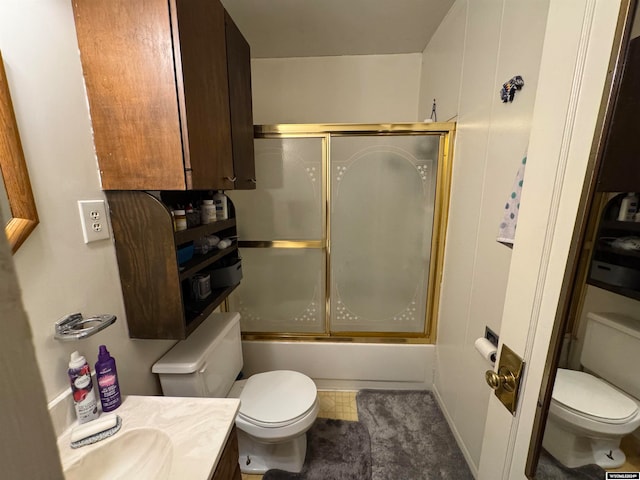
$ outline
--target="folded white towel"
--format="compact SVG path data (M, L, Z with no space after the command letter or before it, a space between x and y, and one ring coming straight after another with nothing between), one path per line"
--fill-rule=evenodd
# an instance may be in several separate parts
M504 208L504 216L499 228L499 232L496 240L506 245L512 247L514 243L520 202L527 157L525 156L520 163L514 183Z

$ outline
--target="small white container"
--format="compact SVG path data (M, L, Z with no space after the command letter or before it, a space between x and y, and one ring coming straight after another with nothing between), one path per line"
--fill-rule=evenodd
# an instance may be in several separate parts
M638 210L638 197L636 193L630 192L622 200L620 208L618 215L618 221L634 221L634 217Z
M216 212L216 221L224 220L228 220L228 200L225 194L220 190L213 196L213 200L215 204Z
M208 200L203 200L201 208L201 218L202 224L209 224L215 222L217 216L216 211L216 207L214 204L214 200L210 199L206 199Z

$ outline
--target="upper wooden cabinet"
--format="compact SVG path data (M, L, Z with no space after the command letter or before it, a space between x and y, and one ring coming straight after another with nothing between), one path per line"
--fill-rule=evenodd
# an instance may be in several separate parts
M231 117L232 147L234 163L235 189L256 189L255 171L253 119L252 112L251 81L250 46L225 10L225 21L227 64L229 87L229 101Z
M94 136L103 190L192 190L253 188L253 134L249 142L247 131L252 131L251 96L249 47L218 0L73 0L76 28L94 132ZM243 180L239 178L246 169L250 176ZM236 77L245 78L237 83Z
M640 192L640 130L638 123L640 108L640 36L631 40L625 56L623 71L616 96L614 102L613 111L605 140L604 149L597 184L597 191L616 192Z

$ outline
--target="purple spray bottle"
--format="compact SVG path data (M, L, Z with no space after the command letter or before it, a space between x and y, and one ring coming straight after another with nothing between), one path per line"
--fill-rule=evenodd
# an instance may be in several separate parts
M119 385L117 375L115 359L110 355L105 345L100 345L99 348L98 360L95 365L96 374L99 394L103 412L109 412L118 408L122 403Z

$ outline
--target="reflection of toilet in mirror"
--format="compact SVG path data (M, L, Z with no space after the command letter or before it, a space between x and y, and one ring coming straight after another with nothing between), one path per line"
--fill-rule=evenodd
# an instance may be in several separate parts
M640 321L616 313L588 313L585 337L580 360L585 372L558 368L542 446L560 462L571 468L594 463L604 468L615 468L624 464L625 456L619 447L622 438L640 427L640 339Z

